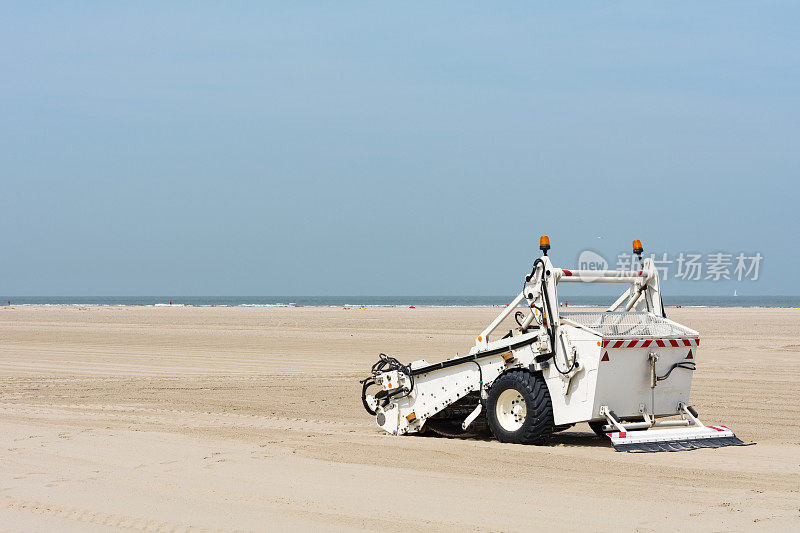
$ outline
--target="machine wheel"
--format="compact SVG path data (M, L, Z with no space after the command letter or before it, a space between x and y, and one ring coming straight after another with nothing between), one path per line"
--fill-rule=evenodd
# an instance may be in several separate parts
M551 436L554 426L552 402L545 382L540 374L535 374L522 370L514 370L503 375L496 380L490 389L487 402L486 416L491 431L499 441L522 444L545 444Z
M588 423L593 432L599 437L604 439L608 438L607 433L603 431L603 426L608 423L604 420L602 421L593 421Z

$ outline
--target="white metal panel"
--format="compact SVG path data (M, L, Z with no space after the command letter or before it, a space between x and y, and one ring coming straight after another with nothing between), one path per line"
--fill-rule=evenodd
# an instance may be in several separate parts
M573 376L569 388L569 394L564 394L564 380L551 360L548 368L543 371L553 405L554 421L556 425L568 424L588 420L592 418L593 399L595 394L596 381L601 347L597 345L601 337L582 329L567 325L562 325L567 331L570 343L577 348L578 359L582 366L581 370ZM564 371L563 362L559 363Z
M674 363L689 361L686 357L691 349L694 358L698 347L651 347L645 348L606 348L601 351L608 354L608 361L599 361L596 390L592 418L600 418L599 410L601 406L607 406L620 417L633 417L640 416L639 409L643 404L649 413L659 415L672 415L678 413L678 404L682 402L688 405L691 387L692 371L680 368L673 370L668 379L658 382L654 392L655 407L651 393L649 353L656 353L659 357L656 366L656 373L663 376Z

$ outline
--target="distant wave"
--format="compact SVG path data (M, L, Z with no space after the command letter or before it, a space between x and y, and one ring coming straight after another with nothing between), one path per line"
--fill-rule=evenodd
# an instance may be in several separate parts
M315 307L338 308L407 308L413 306L418 308L433 307L459 308L470 307L503 307L512 299L508 296L327 296L322 297L304 296L254 296L248 297L234 296L230 297L220 296L153 296L135 297L113 296L109 297L65 296L54 297L42 296L21 296L17 297L0 297L1 306L10 301L12 305L73 306L83 307L94 306L114 307L129 306L169 307L171 302L172 307L242 307L265 308ZM708 308L741 307L765 308L800 307L800 296L674 296L664 295L664 302L667 307ZM568 301L569 307L608 306L615 297L593 296L589 297L568 296L561 301Z

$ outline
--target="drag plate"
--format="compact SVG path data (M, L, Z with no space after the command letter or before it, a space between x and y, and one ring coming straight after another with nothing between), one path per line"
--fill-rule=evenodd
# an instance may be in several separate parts
M748 446L756 443L746 443L734 436L722 436L724 437L701 438L655 442L636 442L613 444L612 445L616 451L622 451L634 453L642 453L686 451L703 448L718 448L728 446Z

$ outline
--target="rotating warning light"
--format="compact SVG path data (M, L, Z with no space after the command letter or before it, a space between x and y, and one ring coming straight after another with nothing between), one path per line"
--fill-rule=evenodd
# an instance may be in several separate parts
M549 236L541 236L540 239L540 247L539 245L540 250L545 254L543 255L547 255L547 252L550 248Z

